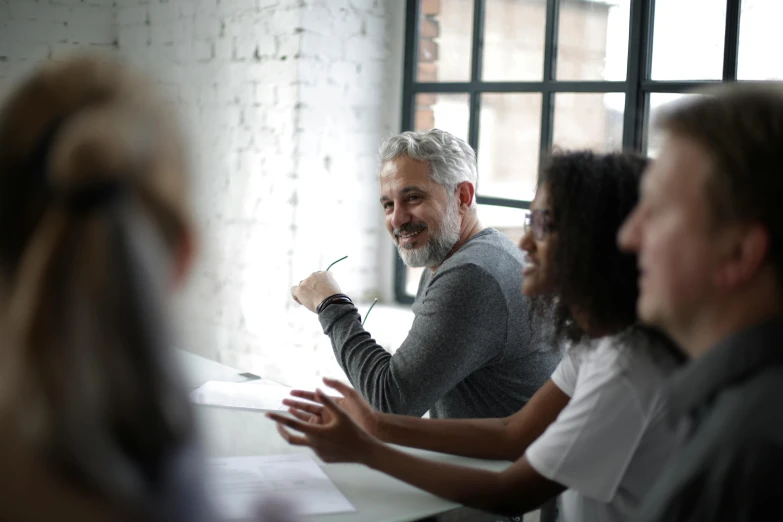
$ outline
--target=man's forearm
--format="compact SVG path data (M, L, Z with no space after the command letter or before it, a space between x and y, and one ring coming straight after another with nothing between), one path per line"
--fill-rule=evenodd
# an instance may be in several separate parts
M508 419L430 419L390 414L381 414L375 435L383 441L399 445L475 458L502 460L514 460L520 456L514 441L509 440Z
M363 329L356 308L351 305L341 304L329 306L319 317L325 333L329 336L338 362L345 372L354 387L375 409L384 412L421 416L427 409L427 405L412 399L421 399L420 395L412 398L408 390L400 390L398 385L391 376L391 355L373 340L369 333Z
M416 317L405 339L393 356L376 343L362 326L356 308L347 304L334 304L322 311L318 316L324 331L330 338L337 360L348 376L355 389L375 408L383 412L416 416L420 417L466 378L500 355L507 324L505 312L486 312L484 305L490 310L499 310L503 305L499 291L484 297L480 289L497 282L485 280L483 273L465 272L447 274L453 281L443 279L439 284L444 287L439 290L431 286L427 298L421 303ZM482 306L456 306L454 301L471 288L466 288L463 279L468 276L482 298ZM460 292L453 291L450 286L459 286Z

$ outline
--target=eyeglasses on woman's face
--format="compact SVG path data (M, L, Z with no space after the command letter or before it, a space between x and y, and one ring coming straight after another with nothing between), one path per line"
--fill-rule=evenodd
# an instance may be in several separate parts
M540 241L544 240L548 234L552 232L551 212L547 209L538 209L530 211L526 216L523 231L526 234L531 232L535 240Z

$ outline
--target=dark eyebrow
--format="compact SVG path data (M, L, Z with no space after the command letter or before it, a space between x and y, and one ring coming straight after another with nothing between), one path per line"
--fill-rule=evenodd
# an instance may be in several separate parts
M407 186L398 191L403 195L407 194L411 192L421 192L425 194L427 193L425 189L415 185L410 185L412 186ZM384 195L380 197L380 202L383 203L392 199L385 195Z

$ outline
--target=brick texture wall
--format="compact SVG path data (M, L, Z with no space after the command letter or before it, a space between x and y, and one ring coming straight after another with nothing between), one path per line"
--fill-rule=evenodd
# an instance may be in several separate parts
M111 54L115 51L116 33L114 22L115 9L113 0L0 0L0 98L15 83L39 63L45 60L59 60L77 49L87 49L93 52Z
M177 108L190 141L194 197L201 253L187 289L177 298L183 346L190 351L290 384L311 385L322 375L342 375L316 317L291 301L290 286L345 254L350 257L332 269L346 293L354 296L363 312L374 297L391 298L392 251L379 212L376 149L381 140L398 129L405 2L369 0L0 0L0 92L41 60L57 59L75 49L99 50L121 56L156 79ZM385 311L376 307L368 324L380 342L390 348L400 341L400 328L388 328L388 313L405 323L407 312Z

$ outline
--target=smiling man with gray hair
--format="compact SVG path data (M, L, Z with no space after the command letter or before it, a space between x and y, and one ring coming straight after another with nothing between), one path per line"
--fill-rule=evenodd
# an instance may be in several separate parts
M415 318L409 335L393 356L388 353L363 329L357 310L329 272L316 272L291 290L295 300L317 314L325 333L329 336L338 361L353 385L373 406L383 412L421 416L429 409L432 417L449 418L503 417L516 413L550 376L559 359L558 352L540 341L530 324L529 302L521 294L523 258L520 249L501 232L482 226L478 218L475 199L477 175L475 153L466 142L437 129L422 133L406 132L388 139L380 146L380 200L387 228L405 265L425 268L413 307Z

